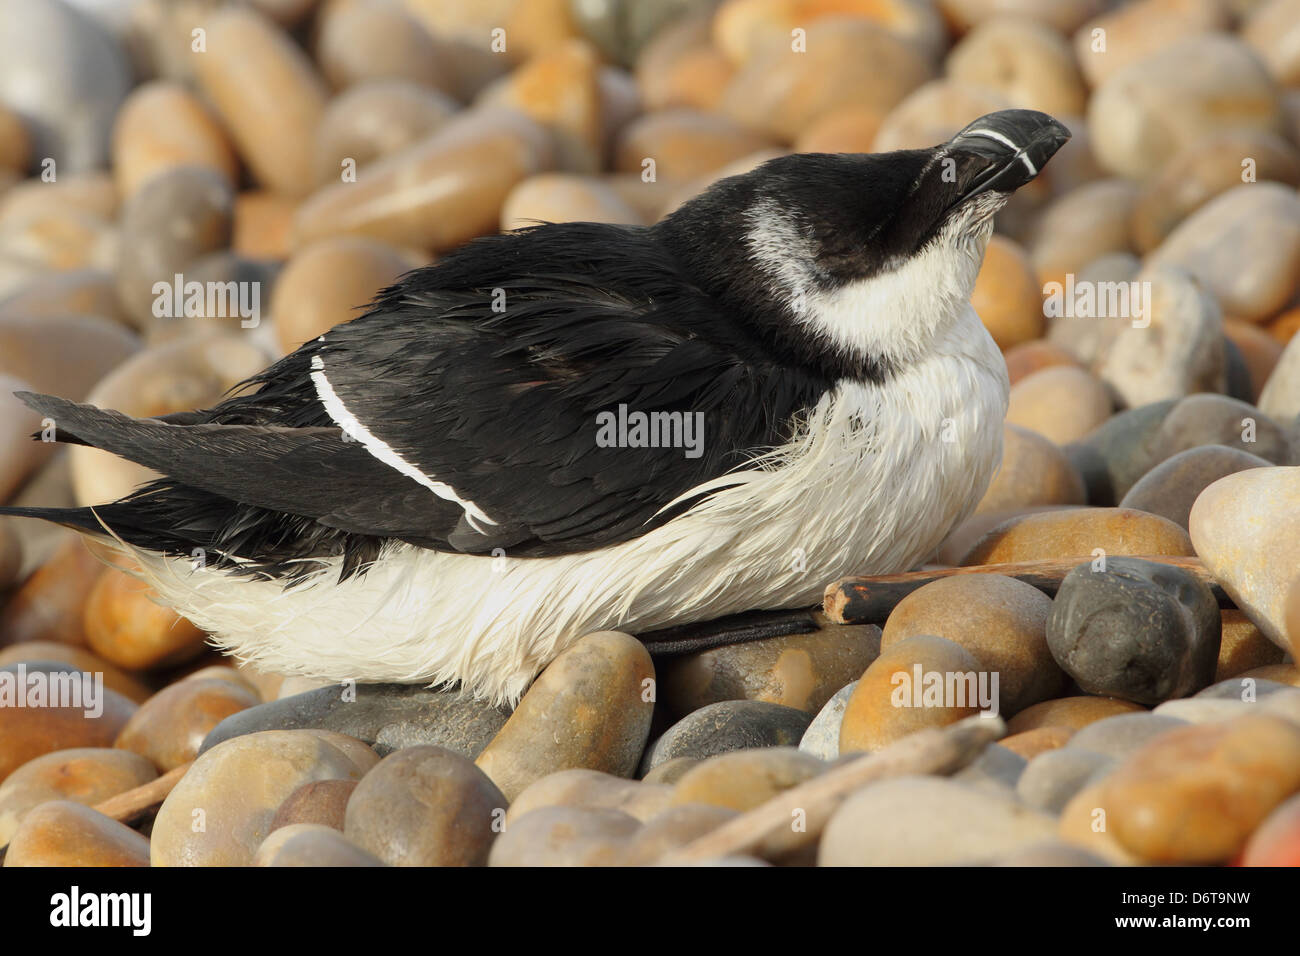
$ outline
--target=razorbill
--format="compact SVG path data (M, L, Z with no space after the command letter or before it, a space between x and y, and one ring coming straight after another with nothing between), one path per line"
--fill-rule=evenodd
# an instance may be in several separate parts
M365 313L279 360L214 408L142 420L48 396L22 393L25 403L55 422L58 440L102 448L165 474L121 501L89 509L3 508L0 513L44 518L77 528L130 553L161 598L244 660L271 671L339 681L455 682L493 701L515 701L542 667L581 635L608 627L637 632L749 610L808 606L839 575L902 571L925 559L978 502L998 465L1009 384L1003 359L968 302L996 214L1014 190L1034 178L1070 133L1045 113L1012 109L984 116L939 147L879 154L788 155L716 184L655 225L545 224L476 240L381 291Z

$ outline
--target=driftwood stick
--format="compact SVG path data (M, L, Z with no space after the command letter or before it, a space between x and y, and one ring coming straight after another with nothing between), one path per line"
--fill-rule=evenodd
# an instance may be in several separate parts
M1093 560L1086 556L1069 558L957 567L886 575L850 577L838 580L827 587L824 598L824 611L830 621L841 624L883 623L896 605L914 590L933 581L958 575L979 574L999 574L1016 578L1037 588L1050 596L1055 595L1064 577L1076 567ZM1141 555L1136 557L1181 568L1191 573L1211 588L1221 608L1235 608L1231 599L1215 581L1197 558L1165 555Z
M917 774L949 775L974 761L987 746L1006 734L1006 724L1000 717L973 716L941 729L927 729L915 732L875 754L863 754L793 788L786 790L663 858L662 864L683 865L736 854L754 855L777 861L813 847L833 813L849 796L866 785L887 778Z
M188 769L192 766L192 762L187 762L147 783L109 798L94 806L93 809L119 822L129 823L162 803Z

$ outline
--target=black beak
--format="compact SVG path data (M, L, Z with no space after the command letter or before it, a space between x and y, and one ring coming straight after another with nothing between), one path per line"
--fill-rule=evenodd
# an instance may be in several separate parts
M1048 161L1072 135L1065 126L1047 114L1031 110L1015 109L988 114L971 123L950 140L946 148L949 153L961 154L971 165L973 174L962 190L958 203L988 191L1012 192L1034 179Z

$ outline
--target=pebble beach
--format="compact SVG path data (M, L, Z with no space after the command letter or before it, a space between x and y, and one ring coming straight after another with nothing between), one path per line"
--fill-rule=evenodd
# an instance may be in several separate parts
M983 114L1020 107L1052 114L1074 136L998 216L971 302L1004 357L1011 385L1002 464L979 504L924 564L892 575L821 580L825 603L639 634L608 629L587 635L548 663L515 706L478 699L457 687L339 682L263 671L214 647L208 634L160 603L122 557L59 526L0 516L0 838L4 867L339 867L556 866L1291 867L1300 858L1300 0L474 0L0 0L0 505L89 506L122 498L155 473L95 448L31 439L51 427L10 393L45 392L144 418L205 407L279 357L357 315L379 290L474 238L545 220L651 225L715 182L791 152L870 153L934 146ZM54 692L76 685L90 696L71 703ZM683 635L713 645L680 653Z

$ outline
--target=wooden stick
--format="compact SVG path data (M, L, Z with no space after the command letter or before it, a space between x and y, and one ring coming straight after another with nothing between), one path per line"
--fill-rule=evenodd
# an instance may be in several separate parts
M93 809L119 822L128 823L138 818L151 809L160 805L192 765L192 761L175 768L147 783L127 791L115 795L94 806Z
M740 854L779 860L815 845L834 811L853 793L871 783L888 778L916 774L949 775L974 761L988 745L1006 734L1006 724L1000 717L984 717L976 715L941 729L927 729L915 732L875 754L864 754L775 796L666 856L661 862L667 865L680 865Z
M824 613L834 623L847 624L883 623L896 605L906 596L923 585L943 578L973 574L998 574L1013 577L1032 585L1050 596L1055 595L1064 577L1076 567L1092 560L1089 556L1069 558L957 567L886 575L850 577L834 582L827 587L824 597ZM1210 587L1221 608L1234 608L1235 604L1212 577L1197 558L1165 555L1143 555L1135 557L1184 569Z

